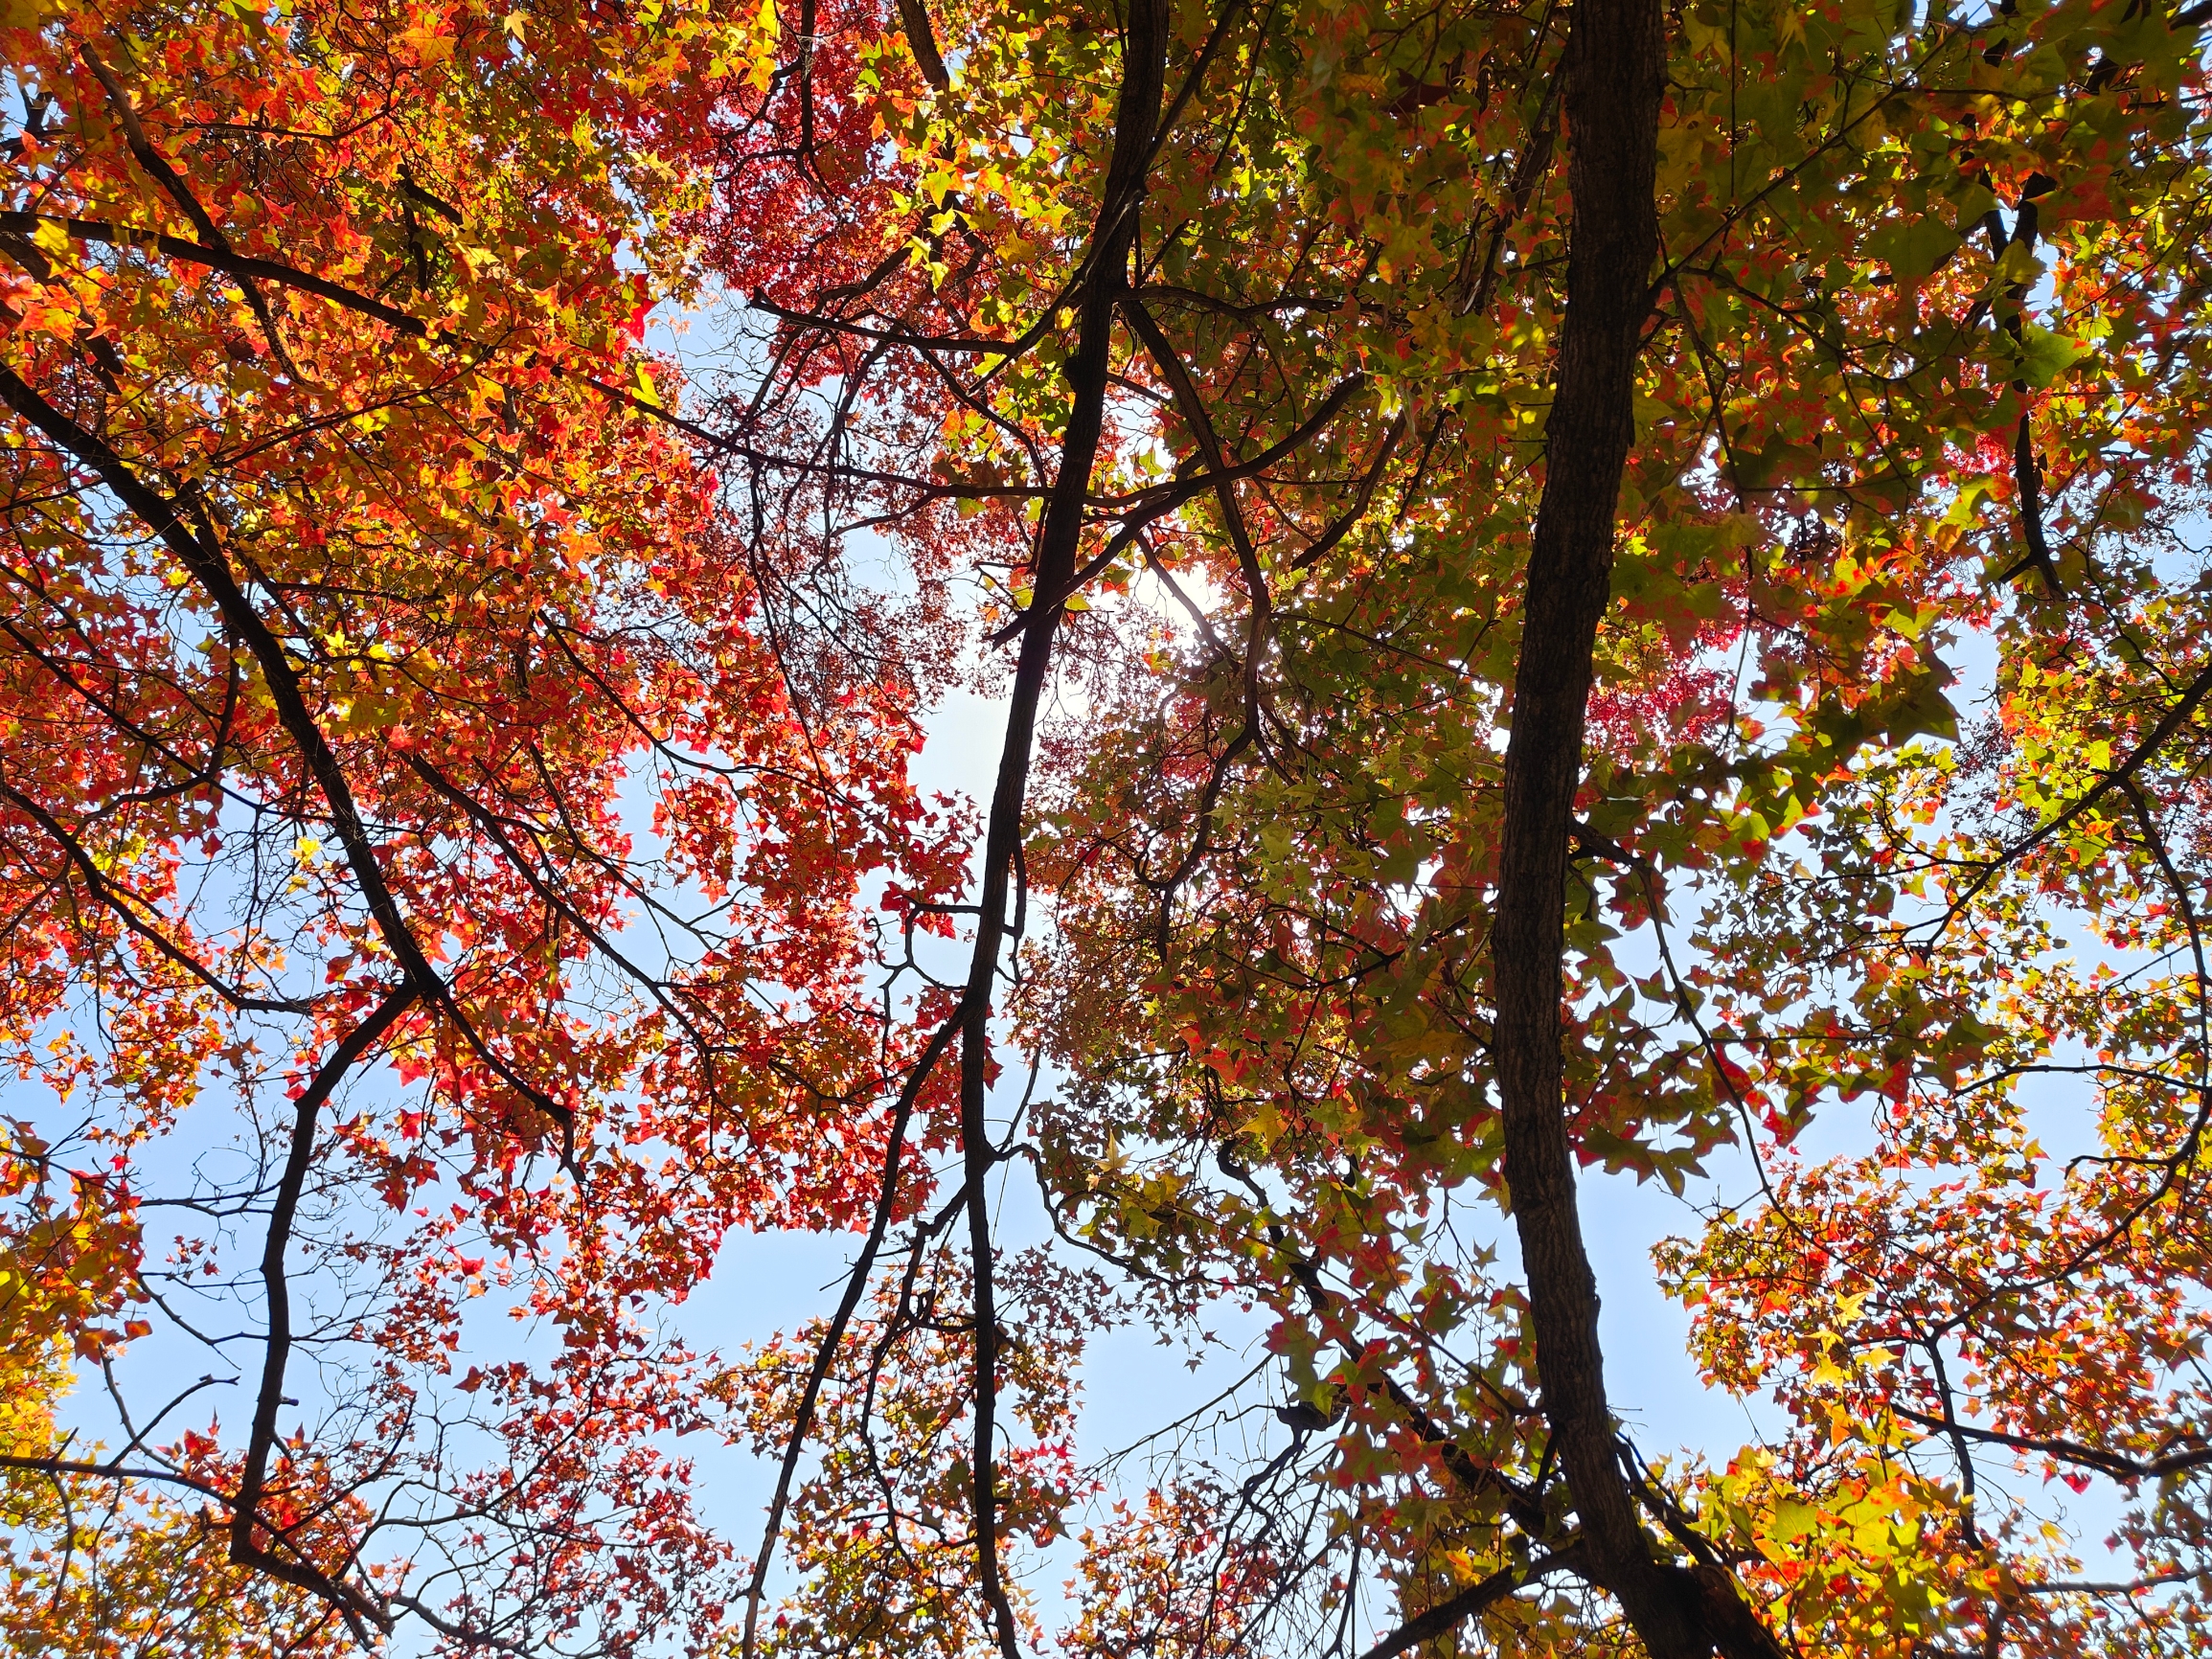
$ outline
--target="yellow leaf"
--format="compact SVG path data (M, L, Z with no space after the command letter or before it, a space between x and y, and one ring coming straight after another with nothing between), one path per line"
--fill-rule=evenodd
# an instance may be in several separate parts
M1775 1504L1770 1535L1778 1541L1789 1542L1813 1531L1818 1523L1818 1511L1813 1506L1784 1497Z
M454 55L457 43L453 37L439 34L434 25L427 24L402 34L401 40L413 49L420 62L425 67L446 61Z

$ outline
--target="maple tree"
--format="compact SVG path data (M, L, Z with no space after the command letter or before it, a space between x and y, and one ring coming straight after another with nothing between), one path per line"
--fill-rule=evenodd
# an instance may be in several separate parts
M693 11L198 11L11 12L7 36L22 127L10 148L6 684L6 1024L13 1065L49 1103L8 1134L11 1568L32 1650L136 1631L207 1651L281 1628L296 1646L351 1646L409 1616L462 1646L714 1628L732 1568L664 1438L695 1423L696 1356L649 1307L700 1280L731 1226L847 1218L868 1196L840 1160L812 1156L827 1124L863 1158L883 1136L879 1080L905 1042L874 997L855 898L876 871L929 894L959 863L906 782L913 687L895 678L787 673L716 506L713 465L663 418L675 386L640 345L648 311L696 280L682 261L722 105L757 78L766 38ZM452 1362L477 1297L549 1333L552 1352L463 1369ZM113 1432L95 1445L55 1420L57 1365L114 1393ZM185 1604L159 1611L141 1587L167 1578ZM131 1369L128 1349L169 1338L162 1364Z
M1023 0L713 9L647 4L11 8L6 261L5 1032L26 1100L0 1147L10 1640L27 1651L439 1644L456 1651L1230 1651L2064 1652L2197 1648L2206 1543L2201 1149L2208 1106L2200 807L2205 22L2197 7L1684 4L1038 7ZM1686 1448L1613 1415L1577 1166L1715 1195L1756 1182L1655 1252L1710 1381L1771 1403L1764 1444ZM1265 1320L1264 1362L1158 1441L1151 1464L1091 1462L1075 1439L1087 1340L1125 1320L1193 1341L1239 1307ZM860 1239L840 1297L810 1326L746 1350L697 1347L673 1314L734 1234L797 1225ZM964 674L1000 691L1004 742L977 822L911 782L923 713ZM757 1540L706 1512L673 1434L749 1446L776 1478ZM720 364L688 379L646 331L657 306L728 330ZM2109 1544L2048 1524L2053 1493L2102 1488ZM1035 1195L1038 1238L1003 1236L1014 1189Z

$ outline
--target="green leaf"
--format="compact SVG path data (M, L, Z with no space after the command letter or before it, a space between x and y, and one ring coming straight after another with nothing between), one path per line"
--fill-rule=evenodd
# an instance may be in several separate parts
M1937 217L1927 216L1886 226L1867 239L1868 251L1888 263L1900 284L1920 282L1931 274L1958 249L1963 239L1961 234Z
M2024 330L2019 352L2024 377L2030 385L2040 388L2050 384L2094 350L2088 340L2028 325Z

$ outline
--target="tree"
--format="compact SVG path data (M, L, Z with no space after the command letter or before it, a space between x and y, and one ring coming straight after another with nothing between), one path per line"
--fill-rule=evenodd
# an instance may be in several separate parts
M647 1636L760 1650L1031 1650L1047 1637L1037 1576L1093 1497L1060 1642L1081 1650L2072 1651L2196 1644L2203 1536L2198 1175L2205 1102L2198 812L2201 48L2196 9L1685 6L1061 8L900 8L328 12L11 16L25 122L11 160L12 580L6 796L15 1050L82 1126L16 1129L11 1380L16 1513L57 1542L18 1560L18 1604L99 1596L183 1640L369 1640L405 1615L452 1647L617 1648ZM1733 1156L1762 1190L1659 1252L1715 1383L1769 1395L1775 1440L1713 1464L1625 1436L1608 1407L1576 1163L1706 1190ZM1124 1493L1068 1443L1085 1335L1118 1318L1193 1333L1223 1301L1267 1310L1270 1358L1220 1404L1274 1426L1255 1450L1186 1432ZM250 1428L77 1457L53 1426L62 1344L114 1375L203 1271L262 1351ZM809 1330L737 1357L693 1352L640 1310L700 1281L728 1230L797 1222L861 1237L839 1304ZM976 842L906 782L915 714L970 657L958 594L984 585L982 673L1004 655L1005 745ZM781 1472L751 1563L687 1506L667 1429L749 1440ZM641 331L658 299L742 312L726 375L683 390ZM244 1172L161 1189L161 1148L228 1067ZM2084 1578L2038 1516L2051 1481L2117 1489L2119 1578ZM562 1352L449 1374L477 1290L563 1331ZM292 1357L362 1354L362 1406L281 1437ZM237 1578L180 1613L139 1585L216 1536ZM1038 1194L1053 1237L1009 1252L993 1216L1015 1176ZM207 1223L157 1260L144 1217L181 1201ZM261 1239L259 1271L233 1285L220 1237L235 1216ZM1858 1106L1869 1138L1839 1157L1800 1151ZM2071 1145L2042 1079L2079 1088ZM902 591L859 575L889 545Z
M682 261L717 136L705 118L761 78L773 20L728 28L700 11L200 10L31 10L10 18L11 86L22 102L1 243L9 259L6 775L0 784L11 1059L48 1102L8 1135L11 1456L29 1552L15 1560L32 1651L74 1641L363 1643L407 1613L463 1647L713 1628L732 1554L698 1519L664 1434L696 1424L696 1356L645 1306L698 1282L732 1225L849 1222L884 1132L880 1078L906 1041L872 997L855 898L874 870L926 897L959 870L905 780L912 688L901 680L788 674L715 508L711 466L667 420L644 319L696 280ZM115 1437L97 1449L57 1435L41 1401L69 1357L114 1392ZM476 1297L558 1338L550 1357L453 1366ZM79 1617L162 1577L211 1571L218 1586L178 1623ZM123 1348L169 1334L172 1368L116 1370Z
M1287 1421L1334 1433L1338 1547L1391 1561L1416 1617L1378 1653L1483 1616L1494 1640L1527 1625L1504 1599L1541 1575L1573 1575L1611 1596L1651 1651L1982 1648L2186 1639L2187 1598L2144 1598L2194 1572L2178 1244L2194 1154L2196 988L2185 861L2197 664L2151 622L2178 602L2150 549L2193 509L2183 267L2132 239L2189 193L2192 166L2149 128L2177 138L2194 71L2186 18L2129 17L2125 38L2068 8L1980 18L1686 11L1674 32L1655 145L1636 76L1657 25L1579 7L1562 79L1568 197L1581 213L1521 228L1543 196L1549 102L1492 150L1494 201L1516 259L1439 236L1439 175L1405 133L1480 60L1426 15L1337 61L1362 70L1322 152L1393 309L1405 428L1420 435L1348 558L1245 566L1246 615L1267 617L1271 672L1198 654L1180 707L1151 693L1068 794L1059 839L1077 901L1057 989L1069 1064L1087 1081L1068 1163L1145 1148L1092 1213L1158 1270L1239 1272L1269 1303L1302 1393ZM1803 1438L1724 1469L1657 1470L1608 1421L1567 1153L1677 1183L1735 1139L1767 1159L1857 1097L1883 1100L1874 1151L1771 1186L1669 1258L1717 1377L1780 1389ZM1994 1449L2164 1489L2127 1532L2135 1568L2122 1586L2074 1582L2020 1509L1982 1500L1973 1461ZM2101 1143L2054 1183L2027 1129L2020 1080L2077 1067L2099 1082ZM1456 1187L1510 1200L1525 1281L1491 1273L1439 1212ZM1947 636L1994 648L1998 700L1973 743L1949 742ZM2053 910L2070 910L2111 949L2192 967L2076 979L2049 943ZM1603 15L1604 91L1577 118L1575 33ZM2077 713L2055 746L2050 704L2016 689L2067 662ZM2109 1333L2097 1384L2052 1389L2090 1332ZM1637 246L1656 158L1657 255ZM1445 332L1502 303L1471 348Z

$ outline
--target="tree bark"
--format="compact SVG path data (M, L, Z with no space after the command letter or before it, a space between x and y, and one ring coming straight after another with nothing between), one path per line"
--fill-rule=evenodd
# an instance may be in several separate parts
M1566 305L1546 440L1544 486L1534 529L1506 762L1493 953L1497 1079L1502 1102L1505 1170L1528 1283L1541 1399L1586 1542L1585 1571L1618 1601L1653 1659L1702 1659L1715 1646L1689 1574L1653 1557L1622 1467L1605 1386L1596 1286L1582 1235L1562 1093L1562 962L1567 856L1597 626L1608 602L1618 494L1631 439L1634 373L1658 246L1654 172L1666 44L1660 0L1576 0L1563 64L1572 220Z

